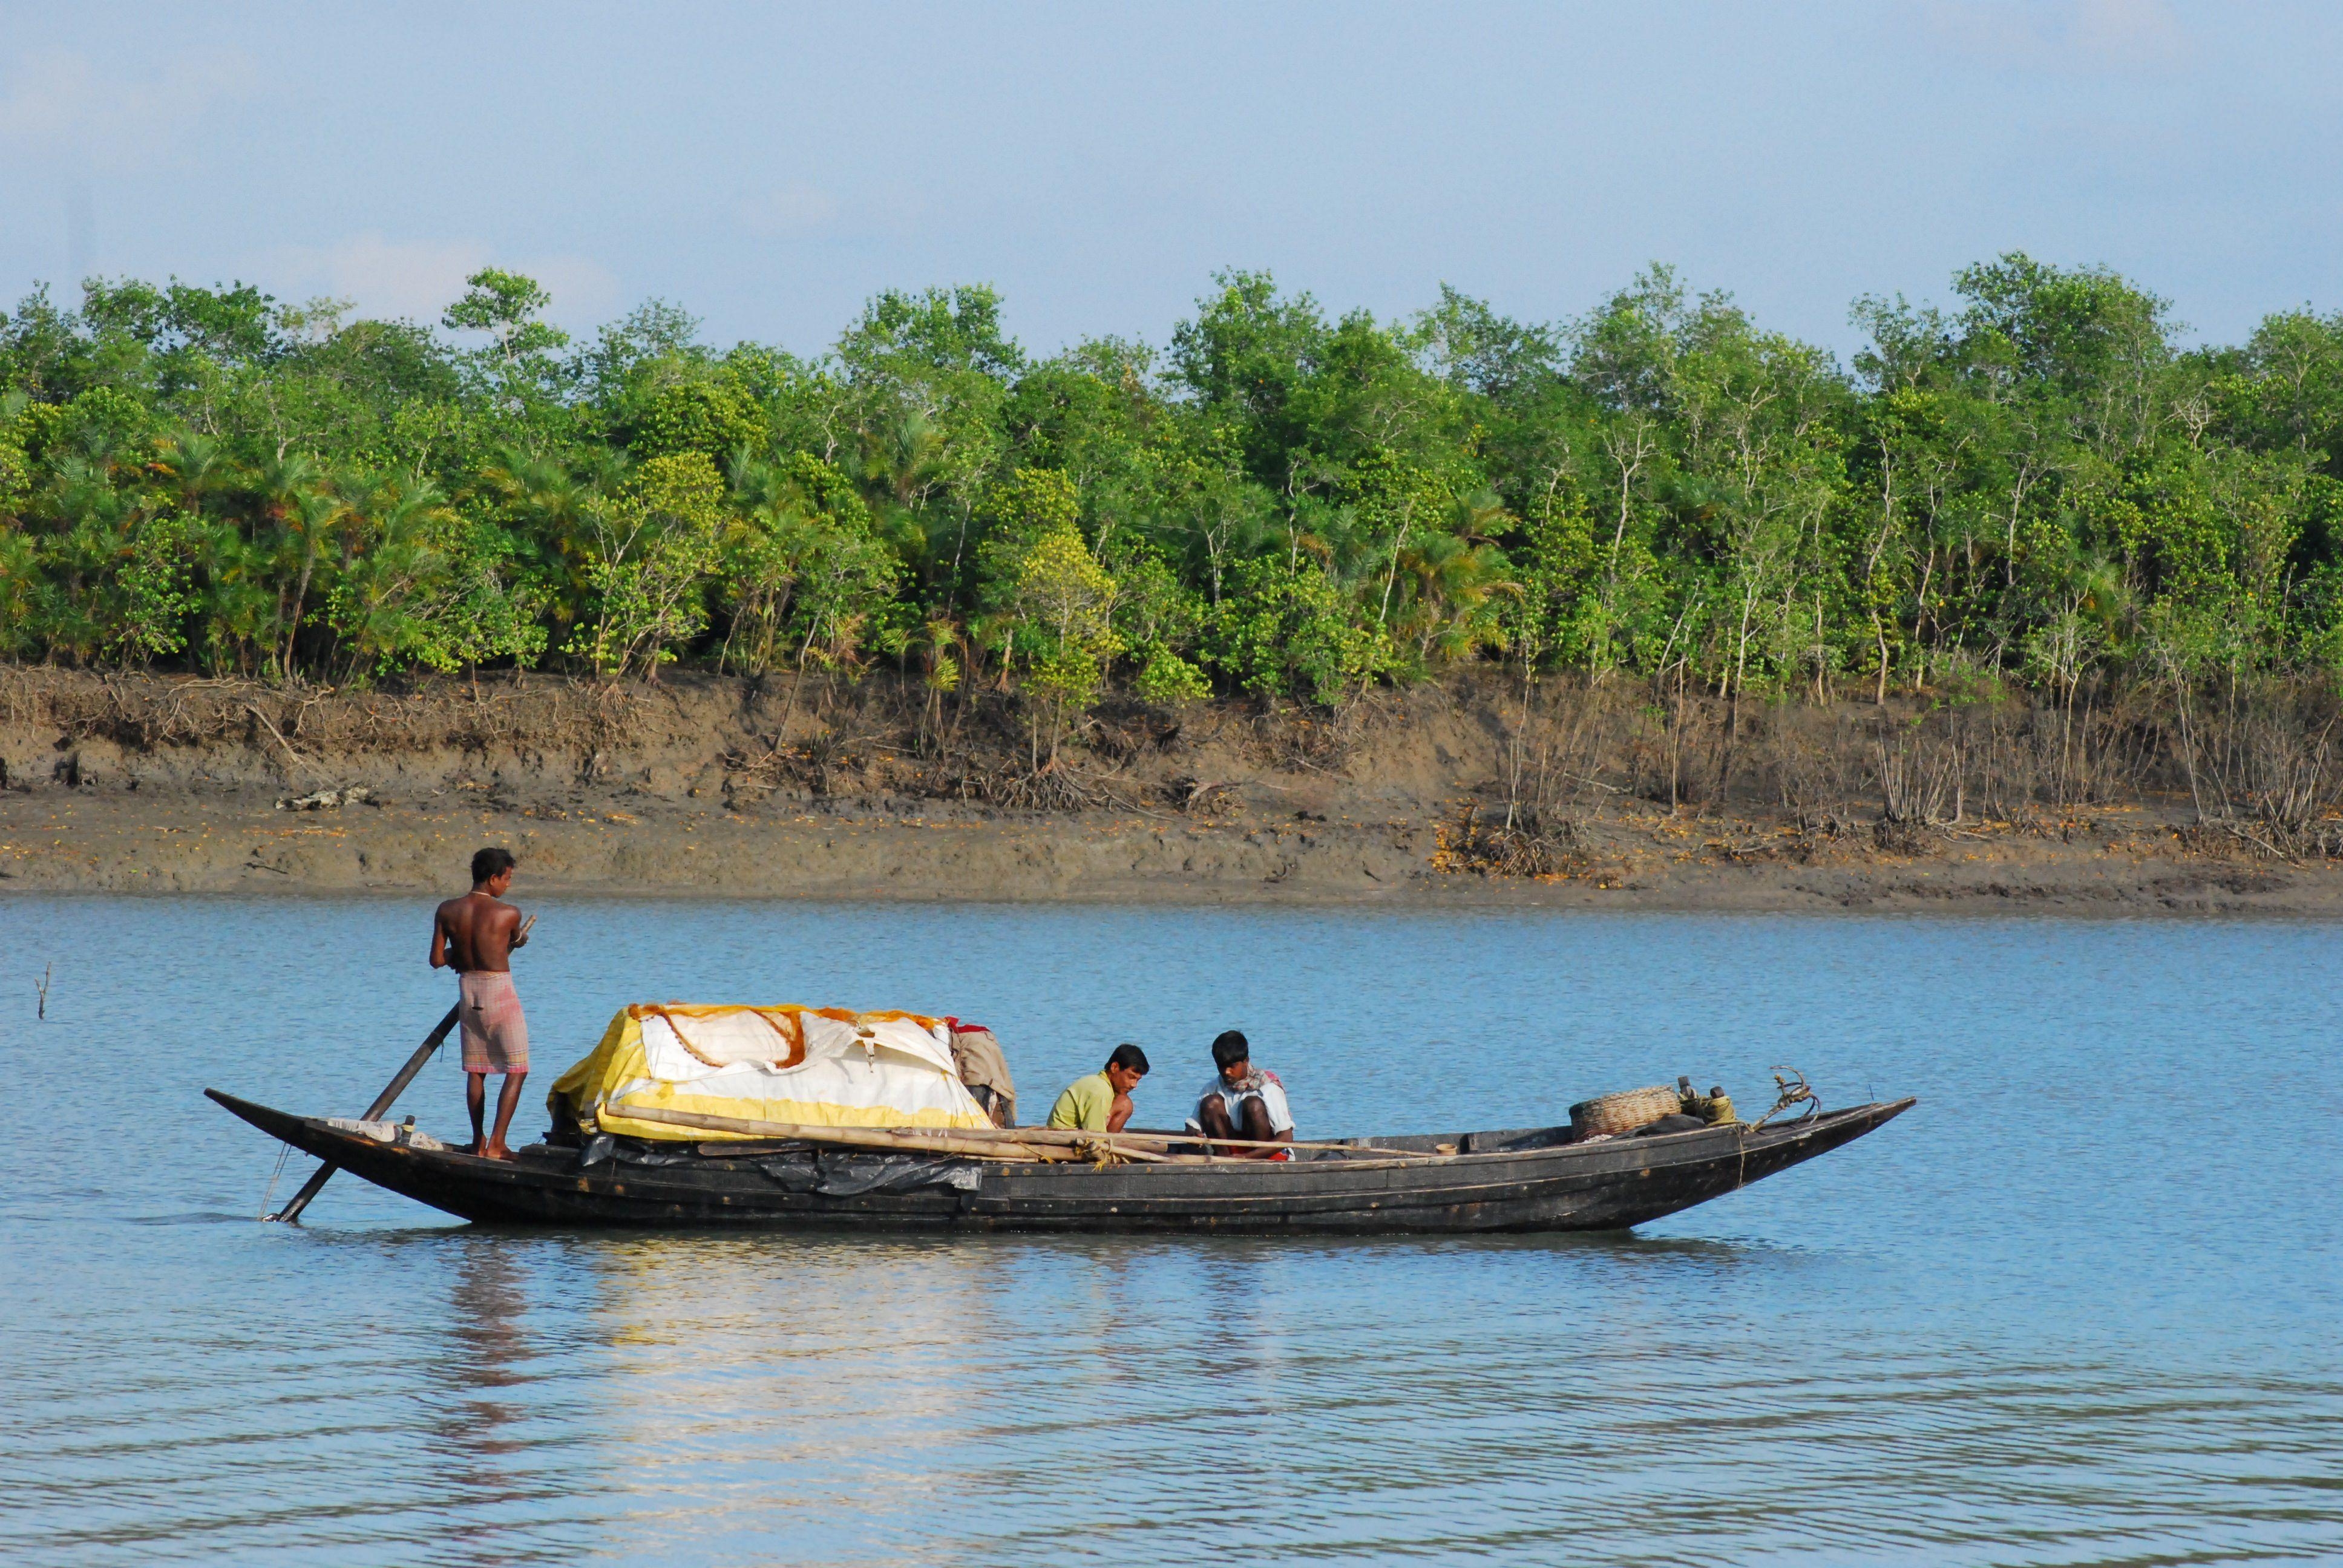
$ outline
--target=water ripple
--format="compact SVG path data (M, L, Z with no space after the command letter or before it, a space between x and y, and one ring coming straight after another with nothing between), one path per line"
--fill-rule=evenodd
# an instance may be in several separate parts
M2195 1123L2180 1085L2326 1083L2343 1009L2322 990L2264 978L2336 973L2330 927L1544 918L561 904L528 980L540 1050L589 1038L610 1004L606 955L624 951L643 991L948 1003L1001 1027L1035 1093L1128 1036L1181 1062L1224 1020L1242 1020L1325 1127L1520 1125L1594 1089L1694 1070L1734 1082L1789 1059L1828 1086L1872 1081L1927 1100L1877 1140L1634 1236L1356 1241L531 1233L461 1229L344 1178L302 1231L252 1224L274 1151L195 1097L210 1081L307 1106L359 1103L438 993L410 970L412 911L382 904L0 902L0 950L80 953L71 1017L0 1040L45 1112L0 1197L0 1320L11 1375L0 1395L0 1549L27 1563L1071 1563L1149 1562L2119 1564L2343 1560L2343 1354L2332 1332L2343 1275L2343 1100L2309 1086L2245 1133ZM322 977L292 959L324 943L386 967L329 999L338 1048L310 1038ZM152 1047L119 1081L52 1070L126 1039ZM231 971L250 1010L232 1030L188 1030ZM418 1091L427 1125L453 1109L451 1070Z

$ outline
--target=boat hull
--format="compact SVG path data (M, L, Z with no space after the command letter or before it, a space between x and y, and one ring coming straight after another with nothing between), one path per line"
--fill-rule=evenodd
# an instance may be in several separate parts
M472 1221L568 1227L695 1228L871 1228L1266 1234L1469 1233L1624 1229L1678 1211L1823 1154L1874 1130L1914 1104L1909 1099L1827 1113L1796 1123L1754 1130L1745 1125L1581 1145L1555 1144L1556 1129L1442 1136L1467 1151L1430 1161L1341 1157L1276 1162L1091 1165L901 1159L818 1165L761 1159L673 1156L656 1165L610 1158L588 1165L578 1150L533 1145L510 1162L396 1144L206 1089L209 1098L270 1135L387 1190ZM1433 1135L1373 1139L1380 1145L1432 1148Z

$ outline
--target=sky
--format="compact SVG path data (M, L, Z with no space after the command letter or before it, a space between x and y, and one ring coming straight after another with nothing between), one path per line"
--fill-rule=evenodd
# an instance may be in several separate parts
M1579 317L1655 260L1734 297L1765 325L1850 353L1849 304L1866 294L1946 302L1956 268L2016 248L2059 264L2107 264L2167 297L2199 340L2238 341L2270 310L2343 304L2343 5L2126 0L1887 4L1183 5L431 5L0 3L0 306L45 279L64 296L85 275L252 282L287 300L333 295L368 313L433 320L480 265L518 268L548 286L559 323L584 331L652 297L683 305L718 344L746 338L817 354L880 288L989 282L1029 351L1111 334L1162 343L1221 268L1264 269L1332 310L1404 316L1433 302L1443 281L1524 320Z

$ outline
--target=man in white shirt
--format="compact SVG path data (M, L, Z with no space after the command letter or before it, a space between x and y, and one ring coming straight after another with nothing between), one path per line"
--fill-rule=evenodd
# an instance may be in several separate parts
M1263 1145L1292 1143L1295 1130L1282 1084L1274 1073L1252 1067L1249 1042L1242 1032L1231 1030L1217 1037L1211 1049L1218 1072L1202 1091L1196 1111L1186 1125L1210 1140L1242 1140ZM1283 1161L1291 1158L1288 1149L1271 1147L1212 1147L1207 1151L1219 1156Z

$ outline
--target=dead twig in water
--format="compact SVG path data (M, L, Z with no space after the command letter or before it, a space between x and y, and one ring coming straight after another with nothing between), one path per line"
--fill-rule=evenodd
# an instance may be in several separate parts
M46 998L50 988L54 962L45 965L43 976L37 983L36 1020L45 1020Z

